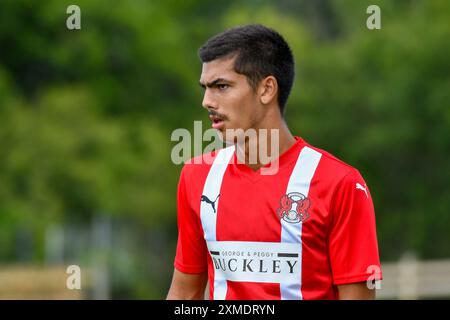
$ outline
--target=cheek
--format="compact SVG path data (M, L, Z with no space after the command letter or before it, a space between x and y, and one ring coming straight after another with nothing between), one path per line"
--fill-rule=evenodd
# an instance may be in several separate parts
M235 128L241 128L245 130L253 126L258 113L255 106L256 105L254 92L248 89L244 89L242 90L236 90L223 97L224 112L228 117L231 126Z
M233 110L234 114L244 121L249 121L255 114L255 102L253 96L247 93L248 94L244 94L240 94L233 97Z
M236 106L233 110L232 116L232 120L235 125L240 128L244 129L244 130L249 128L252 126L253 118L252 110L251 105L250 105L245 101L241 100Z
M251 98L247 99L243 113L245 116L245 120L248 127L255 127L260 118L260 113L261 111L254 101L253 97L249 97Z

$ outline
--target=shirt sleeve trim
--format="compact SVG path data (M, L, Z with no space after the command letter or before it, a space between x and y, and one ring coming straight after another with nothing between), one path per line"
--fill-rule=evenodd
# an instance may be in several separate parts
M334 277L333 282L336 285L353 283L360 282L366 282L371 277L373 277L373 274L369 273L370 274L365 273L361 274L349 276ZM378 277L374 278L374 280L382 280L383 278L381 273Z
M174 267L181 272L185 273L194 274L198 274L206 272L207 270L205 267L201 266L189 266L183 265L177 262L174 262Z

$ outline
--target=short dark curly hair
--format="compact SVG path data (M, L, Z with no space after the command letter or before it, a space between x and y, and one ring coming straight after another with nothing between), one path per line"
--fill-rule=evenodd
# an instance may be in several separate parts
M209 39L198 51L199 58L203 63L230 56L236 55L234 70L238 73L246 76L251 87L255 89L261 80L270 75L274 76L277 81L279 89L278 96L278 102L282 115L293 84L295 74L293 54L289 46L282 36L274 30L261 25L253 24L250 25L242 26L229 29Z

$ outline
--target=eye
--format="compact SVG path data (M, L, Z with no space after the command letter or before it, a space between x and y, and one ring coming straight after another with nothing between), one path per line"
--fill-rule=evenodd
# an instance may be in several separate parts
M230 86L227 84L217 84L217 88L220 90L224 90L228 88Z

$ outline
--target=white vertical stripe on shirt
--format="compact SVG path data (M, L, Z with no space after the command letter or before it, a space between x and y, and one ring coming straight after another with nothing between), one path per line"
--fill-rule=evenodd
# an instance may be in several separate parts
M206 241L216 241L216 222L219 206L220 196L219 196L221 188L223 177L235 150L235 146L230 146L219 151L211 167L205 182L202 195L208 197L213 203L215 200L215 213L211 204L201 200L200 207L200 215L205 238ZM225 300L227 289L227 284L226 279L214 279L214 287L213 298L216 300Z
M286 194L293 192L299 192L308 198L310 184L315 172L322 154L306 146L300 151L300 153L295 166L291 174L287 188ZM301 237L302 233L302 222L296 223L291 223L281 219L282 230L281 231L281 242L294 243L299 243L300 249L300 255L299 260L300 266L299 270L298 281L290 283L280 283L281 299L284 300L299 300L304 299L301 292L302 276L302 241Z

